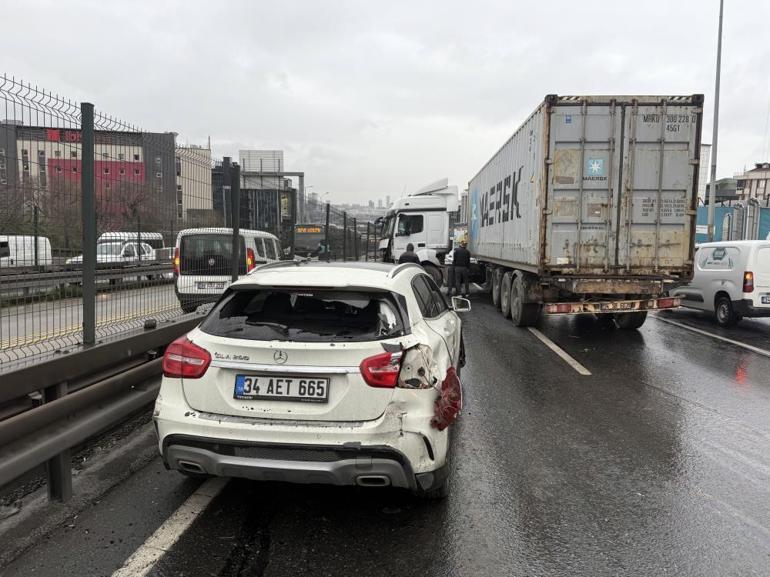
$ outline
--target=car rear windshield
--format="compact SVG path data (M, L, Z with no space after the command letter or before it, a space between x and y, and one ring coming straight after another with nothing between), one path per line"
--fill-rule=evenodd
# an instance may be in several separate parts
M404 327L395 295L385 292L344 291L324 289L264 289L232 290L218 303L200 326L201 330L211 335L253 340L276 340L302 342L342 342L379 340L404 335Z

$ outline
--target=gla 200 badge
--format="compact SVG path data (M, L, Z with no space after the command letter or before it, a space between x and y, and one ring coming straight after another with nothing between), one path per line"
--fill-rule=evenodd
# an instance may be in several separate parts
M284 364L288 360L288 356L286 352L282 350L276 350L274 353L273 357L275 362L279 364Z

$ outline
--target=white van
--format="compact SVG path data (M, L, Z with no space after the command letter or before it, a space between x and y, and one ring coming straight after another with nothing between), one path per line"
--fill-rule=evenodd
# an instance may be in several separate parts
M190 312L196 310L199 305L216 301L231 283L232 259L232 238L233 230L229 228L194 228L180 231L177 236L174 254L175 291L183 311ZM279 239L270 233L254 230L240 229L240 246L239 279L259 265L280 260L282 255Z
M717 323L722 326L732 326L744 317L763 317L770 316L770 241L755 240L704 243L696 246L693 282L670 291L671 296L682 298L682 305L691 308L710 311L714 311Z
M5 269L5 268L28 267L35 266L35 237L31 235L0 235L0 268ZM50 241L47 237L37 236L37 266L49 266L53 263L51 245Z
M165 248L164 239L162 233L152 232L105 232L98 237L96 245L109 242L131 242L135 243L140 242L148 244L155 250Z

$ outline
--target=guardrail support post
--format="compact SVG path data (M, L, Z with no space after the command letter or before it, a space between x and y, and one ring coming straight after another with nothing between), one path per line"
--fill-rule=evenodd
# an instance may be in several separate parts
M63 451L48 461L46 463L47 486L49 500L64 502L69 500L72 496L71 451L68 449ZM47 403L67 395L67 383L65 382L45 389L43 392L44 402Z
M95 276L96 266L96 228L94 174L94 104L83 102L81 106L82 158L82 173L81 177L82 197L83 258L82 301L82 314L83 344L87 346L95 344L96 316L95 312L96 296Z

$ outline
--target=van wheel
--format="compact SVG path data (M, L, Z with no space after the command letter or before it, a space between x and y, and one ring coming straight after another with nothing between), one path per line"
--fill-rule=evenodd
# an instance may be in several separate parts
M438 287L443 287L443 276L442 272L439 268L434 265L430 264L423 264L424 268L431 276Z
M509 318L511 315L511 272L505 272L502 277L500 289L500 308L504 318Z
M500 307L500 281L501 275L498 269L494 269L491 274L491 286L492 302L495 307L498 308Z
M643 325L647 317L647 311L640 312L636 312L619 314L615 315L615 322L620 329L638 329Z
M721 296L716 299L715 306L715 317L718 324L723 327L730 327L735 325L739 320L738 315L735 314L731 300L726 296Z
M541 305L536 303L526 303L524 299L525 297L525 289L524 282L521 276L517 276L512 282L510 290L510 312L511 318L515 325L519 327L526 327L536 324L542 309Z

